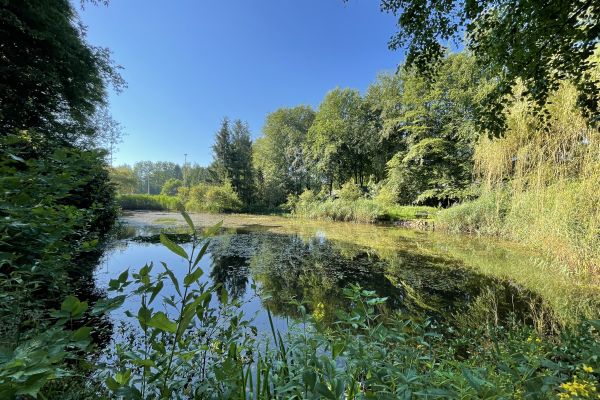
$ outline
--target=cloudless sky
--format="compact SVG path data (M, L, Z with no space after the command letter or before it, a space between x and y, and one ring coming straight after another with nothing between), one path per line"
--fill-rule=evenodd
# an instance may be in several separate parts
M316 108L327 92L336 87L352 87L364 92L380 71L394 71L403 58L403 53L388 50L386 43L395 30L395 17L379 12L379 0L262 0L111 0L109 7L87 4L84 10L79 9L82 21L88 28L88 40L91 44L109 47L116 62L124 67L122 74L129 87L120 95L111 95L111 113L124 126L126 135L115 156L115 165L143 160L183 162L185 152L189 162L207 165L211 162L213 138L223 117L239 118L248 122L254 139L259 136L266 115L279 108L307 104Z

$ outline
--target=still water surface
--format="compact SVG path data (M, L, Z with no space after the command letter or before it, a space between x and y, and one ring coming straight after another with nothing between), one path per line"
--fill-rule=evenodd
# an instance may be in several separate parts
M281 218L242 216L224 216L225 228L212 240L207 253L201 263L204 273L201 279L212 284L221 284L232 298L240 299L245 315L255 318L254 324L263 334L268 331L267 306L275 316L277 329L285 330L289 320L297 316L297 307L290 304L290 300L307 301L309 313L316 305L326 321L333 321L336 311L348 305L341 290L351 284L358 284L388 299L385 307L410 317L446 321L480 310L482 302L489 306L489 318L503 318L512 312L525 322L531 321L531 305L541 303L540 297L510 279L483 274L469 265L469 254L495 268L522 263L524 267L530 264L535 256L521 249L511 249L496 244L491 246L483 242L468 243L471 239L459 239L461 255L448 249L457 249L456 237L450 239L398 228L312 222ZM96 285L103 289L126 268L133 272L152 261L156 270L161 270L160 262L166 262L182 282L188 264L156 241L160 231L180 232L182 220L175 214L153 213L135 213L124 216L122 234L107 252L96 272ZM112 314L114 322L124 321L126 309L135 313L139 305L135 297L130 297L123 309ZM198 216L193 217L200 226L213 224L219 216ZM174 288L166 286L162 293L168 296L175 293ZM182 243L188 251L191 244Z

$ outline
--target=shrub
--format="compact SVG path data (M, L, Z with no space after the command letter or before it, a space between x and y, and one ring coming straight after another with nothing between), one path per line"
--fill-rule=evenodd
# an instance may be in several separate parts
M224 212L239 211L243 205L237 194L235 192L230 182L227 182L218 186L209 186L209 187L205 194L205 198L207 210L214 212Z
M498 193L487 193L473 201L462 203L439 211L436 216L436 227L456 234L460 232L493 235L499 235L502 231L505 218L508 211L509 198L506 192L500 192Z
M397 204L398 200L398 196L394 189L389 186L384 184L379 189L374 197L374 201L378 204L384 206L391 206Z
M475 171L480 182L482 195L479 199L453 207L440 213L436 226L456 232L460 231L499 235L520 242L547 252L575 271L597 272L600 268L600 192L597 187L600 180L600 131L595 127L589 125L576 106L577 96L575 88L569 84L564 84L552 96L552 100L547 107L548 120L543 124L538 120L520 85L515 88L515 102L507 111L507 130L502 137L491 139L483 137L475 148Z
M205 212L230 212L239 211L242 207L242 203L238 196L235 192L230 182L228 181L220 185L199 184L190 188L185 206L188 211Z
M179 188L183 187L183 181L182 181L178 179L170 178L164 184L161 190L161 195L177 196L178 192Z
M359 185L356 184L350 180L344 184L343 184L341 188L337 193L340 199L343 200L353 201L357 200L362 197L363 193Z

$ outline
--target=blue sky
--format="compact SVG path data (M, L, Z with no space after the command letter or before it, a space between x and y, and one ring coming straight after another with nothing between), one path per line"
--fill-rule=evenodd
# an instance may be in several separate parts
M116 62L124 67L123 75L129 87L120 95L111 95L111 113L123 125L127 134L115 155L115 165L143 160L183 162L183 153L188 153L188 161L208 165L212 158L210 146L223 116L245 120L249 123L254 139L259 136L266 114L279 108L307 104L316 108L327 92L337 86L354 88L364 91L380 71L393 71L402 60L404 54L388 50L387 41L394 32L395 17L379 12L379 0L349 0L346 4L341 0L186 0L170 1L140 0L111 0L109 7L88 5L80 12L82 21L88 28L88 40L91 44L109 47Z

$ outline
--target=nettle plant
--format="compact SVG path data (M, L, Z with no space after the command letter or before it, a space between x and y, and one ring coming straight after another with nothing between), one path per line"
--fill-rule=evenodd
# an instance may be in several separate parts
M147 264L135 273L124 272L109 284L110 290L120 294L116 297L131 296L138 298L140 306L136 314L126 310L126 315L133 320L136 331L129 339L116 344L116 350L109 369L105 374L104 382L114 396L130 399L183 398L244 398L245 387L248 376L244 375L245 366L252 362L252 350L257 330L244 317L237 300L229 300L226 289L200 280L204 272L199 265L208 248L210 237L219 231L221 224L217 225L199 235L187 213L182 213L191 230L191 249L189 253L162 233L160 240L165 247L187 261L187 271L182 283L178 280L175 273L166 263L162 262L162 271L155 273L153 264ZM161 295L165 284L173 286L176 295ZM219 306L213 306L211 302L214 296L219 296Z

